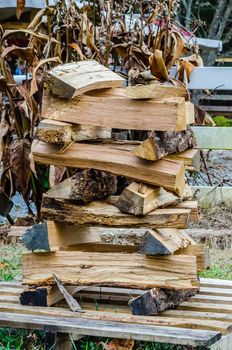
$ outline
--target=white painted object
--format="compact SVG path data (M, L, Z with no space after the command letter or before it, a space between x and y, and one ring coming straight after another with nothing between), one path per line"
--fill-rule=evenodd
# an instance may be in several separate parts
M196 126L192 128L196 137L198 147L201 149L224 150L232 150L232 127L212 127L200 126Z
M190 76L190 81L188 87L189 90L199 90L203 89L216 90L232 90L232 67L197 67L195 68L194 68Z

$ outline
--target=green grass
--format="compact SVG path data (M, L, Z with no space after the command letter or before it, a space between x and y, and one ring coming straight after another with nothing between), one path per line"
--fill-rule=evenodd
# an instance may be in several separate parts
M9 329L3 328L5 329L0 329L0 350L44 350L44 340L45 336L43 332ZM12 244L8 245L0 245L0 281L10 281L21 275L22 259L22 255L25 249L19 244ZM232 281L232 257L230 247L227 250L211 249L212 264L211 268L201 274L201 277L210 278L228 279ZM73 350L102 350L105 348L100 344L106 344L111 340L87 337L77 342L73 343ZM157 344L152 343L136 342L135 346L133 350L191 350L191 347L177 346L165 344Z
M223 116L217 116L213 118L214 122L215 122L216 126L227 127L232 127L232 120Z

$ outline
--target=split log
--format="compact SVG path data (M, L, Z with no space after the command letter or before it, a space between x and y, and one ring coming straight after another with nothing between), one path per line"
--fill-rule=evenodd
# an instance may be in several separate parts
M183 161L185 165L185 169L189 171L200 171L200 166L201 162L200 155L200 150L198 149L189 149L185 151L178 154L179 153L170 154L164 157L165 159L172 160L176 160Z
M164 157L169 154L182 152L190 148L196 147L196 141L192 130L189 128L185 131L181 131L177 132L167 131L164 132L160 131L152 132L150 137L143 142L133 150L134 154L139 157L148 160L155 160L160 159Z
M74 251L95 252L108 253L112 252L113 253L137 253L144 254L139 251L139 245L130 245L114 244L98 242L94 242L90 243L82 243L70 246L63 250ZM193 244L183 248L179 249L174 252L174 255L195 256L197 260L197 272L201 272L205 271L205 269L209 267L209 256L208 249L203 244L197 245L198 244ZM146 251L143 253L146 255Z
M180 231L176 229L170 229L162 228L164 229L147 230L139 246L139 251L141 254L152 255L168 255L172 254L181 248L185 248L190 245L195 243L184 231Z
M110 128L130 130L144 130L177 131L186 130L188 122L188 116L185 99L181 97L165 99L161 101L157 101L152 99L146 100L135 100L124 97L116 96L94 96L84 95L69 101L59 98L55 98L47 94L44 94L42 113L43 119L50 119L77 124L97 126L106 128Z
M134 316L135 315L154 316L168 309L172 309L196 294L199 290L199 288L193 289L175 290L169 289L155 288L142 295L130 300L128 304Z
M84 285L89 286L93 285L110 286L140 289L148 289L156 287L172 289L194 289L198 287L197 270L196 257L177 255L173 255L162 257L147 257L137 254L103 253L93 253L73 251L60 251L55 253L29 253L23 255L23 284L37 286L54 284L54 279L52 274L56 274L63 284L78 285Z
M38 127L37 134L38 139L45 142L52 143L69 143L73 141L98 140L107 139L111 139L111 129L102 128L100 127L80 125L75 125L53 120L45 119L40 122Z
M164 98L175 97L181 97L188 98L188 93L186 88L169 85L161 84L150 84L148 85L140 85L128 87L125 90L125 94L128 98L137 99L153 99L160 100Z
M117 191L117 176L110 173L93 169L88 169L79 172L55 186L46 193L48 197L53 198L67 199L71 199L83 202L90 202L99 199L103 199L111 195L114 195Z
M85 205L81 205L65 200L50 198L45 195L43 197L41 212L44 218L44 219L51 220L78 225L89 225L119 227L141 227L160 228L165 227L186 228L188 224L188 220L190 213L190 209L179 209L173 208L157 209L144 216L140 217L120 212L115 206L104 201L98 201L89 203Z
M145 215L153 210L158 208L167 206L179 202L179 197L161 187L154 187L150 186L140 183L132 182L129 186L125 188L123 192L120 196L116 204L117 208L123 212L132 214L137 215Z
M28 250L34 251L34 250L57 251L57 250L66 249L71 246L83 243L87 243L100 242L101 240L100 232L98 228L73 225L51 221L46 222L48 223L37 224L27 230L23 236L22 241Z
M174 192L181 196L183 192L185 183L184 168L184 164L178 161L162 160L155 162L148 162L140 159L131 153L124 150L113 149L108 145L84 144L74 143L67 148L65 152L60 152L60 148L57 145L44 143L40 141L34 141L32 147L32 151L35 162L45 164L49 164L86 169L89 168L110 172L114 174L132 178L152 185L161 186Z
M61 65L57 66L48 72L50 77L49 84L50 91L55 95L66 98L72 98L83 93L91 90L107 88L120 87L123 85L124 79L117 74L112 71L94 60L89 60L85 61L68 63Z

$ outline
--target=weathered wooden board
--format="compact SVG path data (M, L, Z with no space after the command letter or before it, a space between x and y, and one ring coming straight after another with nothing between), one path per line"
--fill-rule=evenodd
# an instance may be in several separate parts
M40 122L37 132L38 139L45 142L54 143L68 143L73 141L96 140L111 139L111 129L103 128L94 126L76 125L49 119L45 119Z
M80 168L93 168L99 170L108 171L117 175L135 178L138 180L155 185L162 186L181 195L184 189L184 167L183 163L178 161L162 160L158 162L148 162L140 159L131 153L123 150L111 149L109 145L99 145L74 143L64 152L60 152L60 148L56 145L48 144L39 141L33 141L32 150L34 161L40 163L57 165Z
M104 201L98 201L83 205L73 204L73 202L50 198L45 195L44 194L41 211L44 219L51 220L78 225L89 225L119 227L151 227L149 228L165 227L186 228L187 226L190 213L190 209L171 208L161 209L157 209L144 216L140 217L120 212L115 206Z
M183 97L165 99L161 101L157 101L152 99L146 100L136 100L118 96L110 96L105 97L84 95L78 98L71 100L67 103L67 100L55 98L49 95L45 95L43 101L42 117L45 119L50 119L77 124L89 125L110 128L130 130L144 130L177 131L186 130L188 122L186 103Z
M198 126L194 126L193 129L197 141L198 147L202 149L223 150L231 150L232 148L232 128L230 127L214 127Z
M94 60L89 60L85 61L68 63L61 65L57 66L48 72L48 73L51 78L49 85L50 91L55 95L66 98L72 98L83 93L91 90L107 88L120 87L122 86L125 80L117 74L112 71L106 67L100 64Z
M232 187L228 186L219 187L207 186L191 186L191 188L195 196L198 200L202 207L206 208L224 205L228 207L232 207Z
M71 318L62 317L36 316L7 313L0 313L0 324L4 327L12 327L13 324L15 328L33 329L42 330L46 329L62 333L71 333L101 337L106 337L130 339L132 338L136 340L174 344L196 346L209 346L221 338L221 334L219 332L199 330L182 329L175 327L171 328L162 326L134 325L129 323L126 327L118 322L112 322L100 320L92 320L77 318L75 321Z
M70 251L61 251L54 253L32 253L24 254L23 259L23 283L29 285L39 285L54 284L53 273L65 284L80 285L95 285L125 287L141 289L146 289L155 287L177 289L193 289L198 287L196 257L179 255L175 255L163 257L145 257L139 254L101 253Z

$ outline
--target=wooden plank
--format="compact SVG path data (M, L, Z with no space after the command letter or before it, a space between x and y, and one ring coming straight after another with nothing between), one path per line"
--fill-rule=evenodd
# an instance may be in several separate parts
M228 127L217 127L195 126L192 128L196 137L198 147L202 149L224 150L231 150L232 148L232 128Z
M198 295L196 296L195 296L188 301L193 302L197 302L213 303L213 302L217 304L232 304L232 298L229 296L224 296L206 295Z
M228 289L232 289L232 281L230 280L215 279L205 278L201 278L200 281L202 286L207 287Z
M228 102L231 101L232 95L232 94L213 94L209 95L202 93L203 94L199 94L198 97L199 98L201 103L207 103L209 101L224 101ZM205 107L207 107L206 105Z
M225 205L228 207L232 207L232 187L228 186L219 187L207 186L191 186L191 188L195 196L199 201L202 207L207 208L216 206Z
M228 304L218 304L218 305L215 303L205 303L205 301L202 303L195 302L193 303L189 302L185 302L179 306L178 305L178 309L182 310L197 311L205 312L222 313L232 314L232 305Z
M223 296L232 297L232 290L228 289L219 288L207 287L201 287L200 293L198 294L202 295L206 295Z
M190 215L190 221L198 221L199 219L198 201L194 200L186 200L176 204L175 207L178 208L188 209L191 210Z
M70 251L61 251L54 253L32 253L24 254L23 259L23 283L29 285L39 285L54 284L52 273L55 273L62 283L76 285L96 285L125 287L141 289L154 288L154 287L180 289L185 288L193 289L198 287L196 257L177 255L162 257L145 257L139 254L101 253Z
M186 248L189 244L196 244L184 231L180 231L176 229L172 229L162 228L164 229L147 230L140 243L139 248L139 252L143 254L150 255L166 255L175 254L173 253L182 248Z
M104 201L97 201L85 205L73 204L73 202L50 198L45 195L43 197L41 212L44 218L44 219L51 220L78 225L89 225L119 227L149 227L151 228L164 227L187 228L188 220L190 213L190 209L173 208L157 209L144 216L136 216L120 212L115 206Z
M213 114L221 112L226 113L231 113L232 111L232 106L223 106L225 105L217 106L210 105L206 104L208 105L200 105L199 107L208 112L211 112Z
M229 332L231 328L231 320L225 321L201 319L197 320L196 316L192 318L187 316L182 319L179 317L172 316L172 317L165 316L165 311L163 316L150 317L144 316L136 317L130 314L116 313L104 311L85 310L85 314L79 314L78 317L86 319L114 321L126 324L131 324L129 323L137 324L163 326L183 328L205 330L217 331L225 334ZM24 315L46 316L59 317L63 317L76 318L76 313L71 312L67 309L54 307L50 308L27 306L18 305L10 304L4 304L0 303L0 312L3 313L7 312L12 314L17 313Z
M50 77L49 86L50 90L53 94L61 97L70 99L89 91L97 89L120 87L122 86L125 80L117 74L112 71L106 67L100 64L94 60L87 60L85 61L68 63L61 65L55 67L51 70L48 73Z
M42 118L46 119L50 119L77 124L89 125L109 128L137 130L142 130L179 131L186 130L187 126L187 112L185 100L181 97L169 98L161 101L157 101L152 99L146 100L138 100L117 96L92 96L84 95L78 98L70 100L67 105L67 100L55 98L51 96L46 95L43 100Z
M19 328L44 330L48 330L52 329L54 332L67 333L74 333L83 335L108 337L130 339L132 338L136 340L174 344L196 346L209 346L221 338L220 332L207 331L201 330L182 329L174 327L172 328L159 326L139 325L127 324L127 325L114 322L98 320L99 321L77 318L74 320L70 318L60 317L61 318L45 316L36 316L16 314L6 313L0 313L0 322L1 326Z
M109 129L93 126L79 125L75 125L68 123L53 120L49 119L45 119L40 122L38 128L37 133L38 139L45 142L54 143L68 143L73 141L96 140L111 139L111 129Z
M147 162L140 159L129 152L116 150L104 145L81 144L73 143L65 152L61 153L59 147L55 145L34 141L32 147L32 151L35 162L45 164L49 164L72 167L79 168L91 168L99 170L106 171L119 175L129 177L133 177L140 181L153 185L162 186L181 195L183 194L185 183L184 170L184 166L182 162L165 160L161 160L158 162Z

